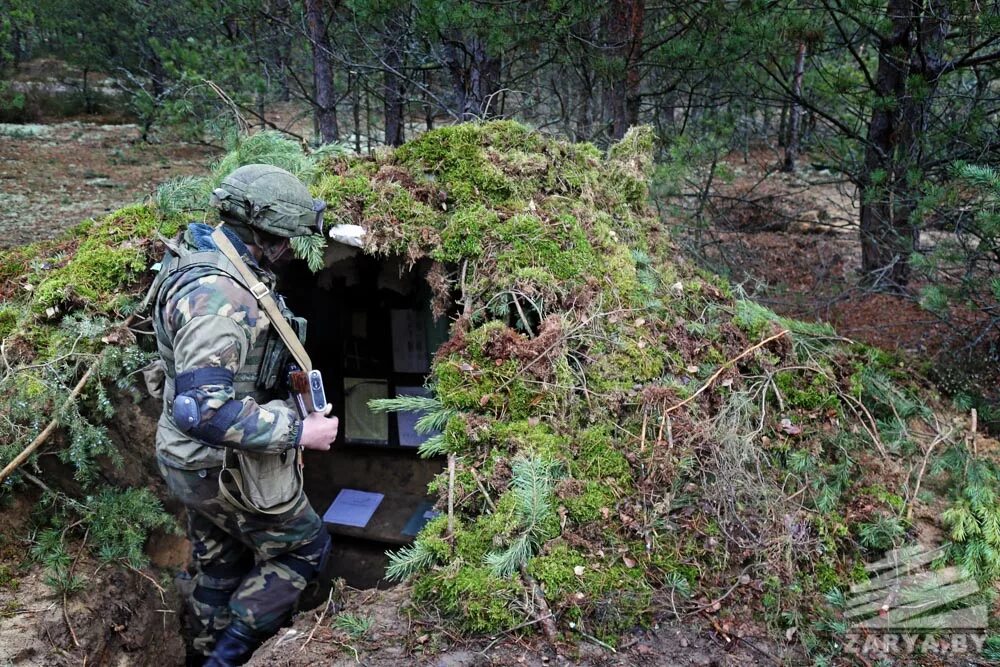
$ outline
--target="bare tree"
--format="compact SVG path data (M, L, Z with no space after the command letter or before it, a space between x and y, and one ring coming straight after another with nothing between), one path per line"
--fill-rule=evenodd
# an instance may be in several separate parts
M314 84L315 114L319 137L324 144L339 140L339 132L335 106L336 100L330 55L331 49L327 30L328 22L324 13L322 0L306 0L305 4L308 29L312 47Z
M612 0L604 17L604 29L608 52L616 62L604 92L604 104L611 139L620 140L630 126L638 123L639 112L641 100L639 59L641 54L644 28L645 0Z
M800 148L800 132L802 112L802 107L798 101L801 97L807 47L805 40L799 44L795 62L792 87L793 95L793 100L789 110L787 142L785 144L785 151L783 167L784 172L794 172Z
M445 40L446 64L451 75L452 83L456 98L456 105L464 119L487 118L498 115L496 103L493 99L500 90L501 58L490 52L484 39L476 35L456 35Z

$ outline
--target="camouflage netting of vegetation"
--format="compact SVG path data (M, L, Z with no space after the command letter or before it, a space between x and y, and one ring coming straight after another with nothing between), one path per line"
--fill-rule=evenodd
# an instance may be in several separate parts
M839 629L821 597L837 602L850 583L864 576L863 560L913 538L917 523L944 511L954 542L950 554L986 581L1000 576L1000 521L995 464L970 452L963 423L949 421L928 409L922 383L900 360L839 338L827 327L784 320L678 259L646 200L654 137L649 129L635 128L606 154L590 145L553 141L510 121L441 128L370 158L349 157L332 150L305 156L297 145L266 132L244 140L208 177L167 184L150 204L130 207L79 227L64 239L9 251L0 258L0 318L4 371L0 386L0 460L5 462L38 432L83 371L97 359L100 379L60 416L69 434L60 452L86 483L96 456L115 456L101 424L114 417L104 384L126 390L148 356L119 322L136 307L160 251L154 233L175 234L218 177L239 164L265 160L296 171L328 203L327 222L362 224L368 253L435 260L429 276L438 312L458 307L450 338L437 353L429 382L435 398L381 402L379 409L421 408L423 426L441 431L422 447L424 455L447 454L456 463L453 486L446 472L432 486L444 506L452 486L455 516L435 519L391 561L390 576L411 582L416 613L438 613L466 632L533 631L543 597L561 632L615 642L620 634L655 618L704 612L733 623L765 626L815 652L834 650L823 639ZM322 265L322 239L299 242L296 250L318 270Z

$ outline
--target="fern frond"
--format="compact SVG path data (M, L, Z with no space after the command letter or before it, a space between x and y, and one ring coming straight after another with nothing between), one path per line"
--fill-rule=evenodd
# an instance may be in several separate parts
M326 238L319 234L311 234L311 235L295 237L290 239L290 243L293 253L297 258L305 260L310 271L317 274L324 266L324 253L327 243Z
M443 434L439 434L429 438L420 444L418 448L418 455L422 458L431 458L437 456L442 456L449 453L447 442Z
M559 471L558 465L545 459L518 457L512 464L511 492L514 498L515 511L519 524L519 532L505 549L489 553L485 556L485 562L497 576L505 577L516 571L536 553L545 539L549 537L548 532L555 520L555 509L554 484Z
M420 572L428 569L437 563L437 558L434 551L418 540L418 541L395 552L388 553L389 564L386 570L386 576L388 580L401 582Z

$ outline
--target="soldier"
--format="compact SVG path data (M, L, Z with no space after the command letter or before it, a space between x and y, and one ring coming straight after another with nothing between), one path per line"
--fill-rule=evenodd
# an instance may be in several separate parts
M302 492L297 448L328 451L338 432L338 419L327 416L332 406L301 419L285 400L272 400L285 350L257 300L267 297L260 285L250 285L220 251L208 225L192 222L180 243L171 246L152 288L154 332L167 375L156 439L157 459L168 488L187 508L189 537L193 546L194 586L189 600L194 661L214 666L241 664L289 619L302 591L323 569L330 546L330 536ZM266 165L248 165L233 171L213 193L212 204L219 209L224 233L255 276L270 290L276 280L272 271L288 253L290 238L321 230L323 203L312 198L307 188L289 172Z

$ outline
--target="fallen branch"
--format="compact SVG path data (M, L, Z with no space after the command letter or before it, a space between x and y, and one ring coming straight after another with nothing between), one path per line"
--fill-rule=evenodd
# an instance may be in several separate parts
M549 643L555 647L557 640L557 632L552 613L548 605L543 592L540 587L531 575L527 571L526 567L523 564L520 569L522 578L525 585L531 593L537 611L534 615L538 621Z
M449 539L453 539L455 522L454 515L455 491L456 462L454 453L449 453L448 458L448 481L449 479L448 489L447 527Z
M731 367L750 354L767 344L790 333L787 329L765 339L744 351L736 357L726 362L693 394L686 399L665 410L664 415L668 414L678 409L691 402L712 385L717 378L726 370Z
M905 518L908 522L912 517L914 506L917 501L920 488L926 471L930 456L938 444L947 440L951 433L951 430L946 434L942 434L938 424L936 436L929 445L923 456L920 469L916 479L914 489L907 502Z
M59 424L58 414L66 410L81 393L100 361L100 357L98 357L75 386L55 417L50 421L40 434L28 445L9 463L0 472L0 483L4 480L30 457L48 438L54 431Z
M306 640L299 649L300 652L305 649L312 640L317 630L322 623L332 603L332 597L335 589L331 587L328 595L328 599L320 614L318 614L316 622L313 627Z
M126 566L135 573L149 581L156 590L161 598L161 603L166 605L165 594L166 590L150 575L134 567L130 564L126 563Z
M487 504L491 511L496 511L496 506L489 494L482 479L474 467L470 467L469 469L479 489L483 495Z
M63 603L62 608L64 619L74 645L76 648L80 648L81 646L70 619L67 607L68 605L67 594L63 593Z

